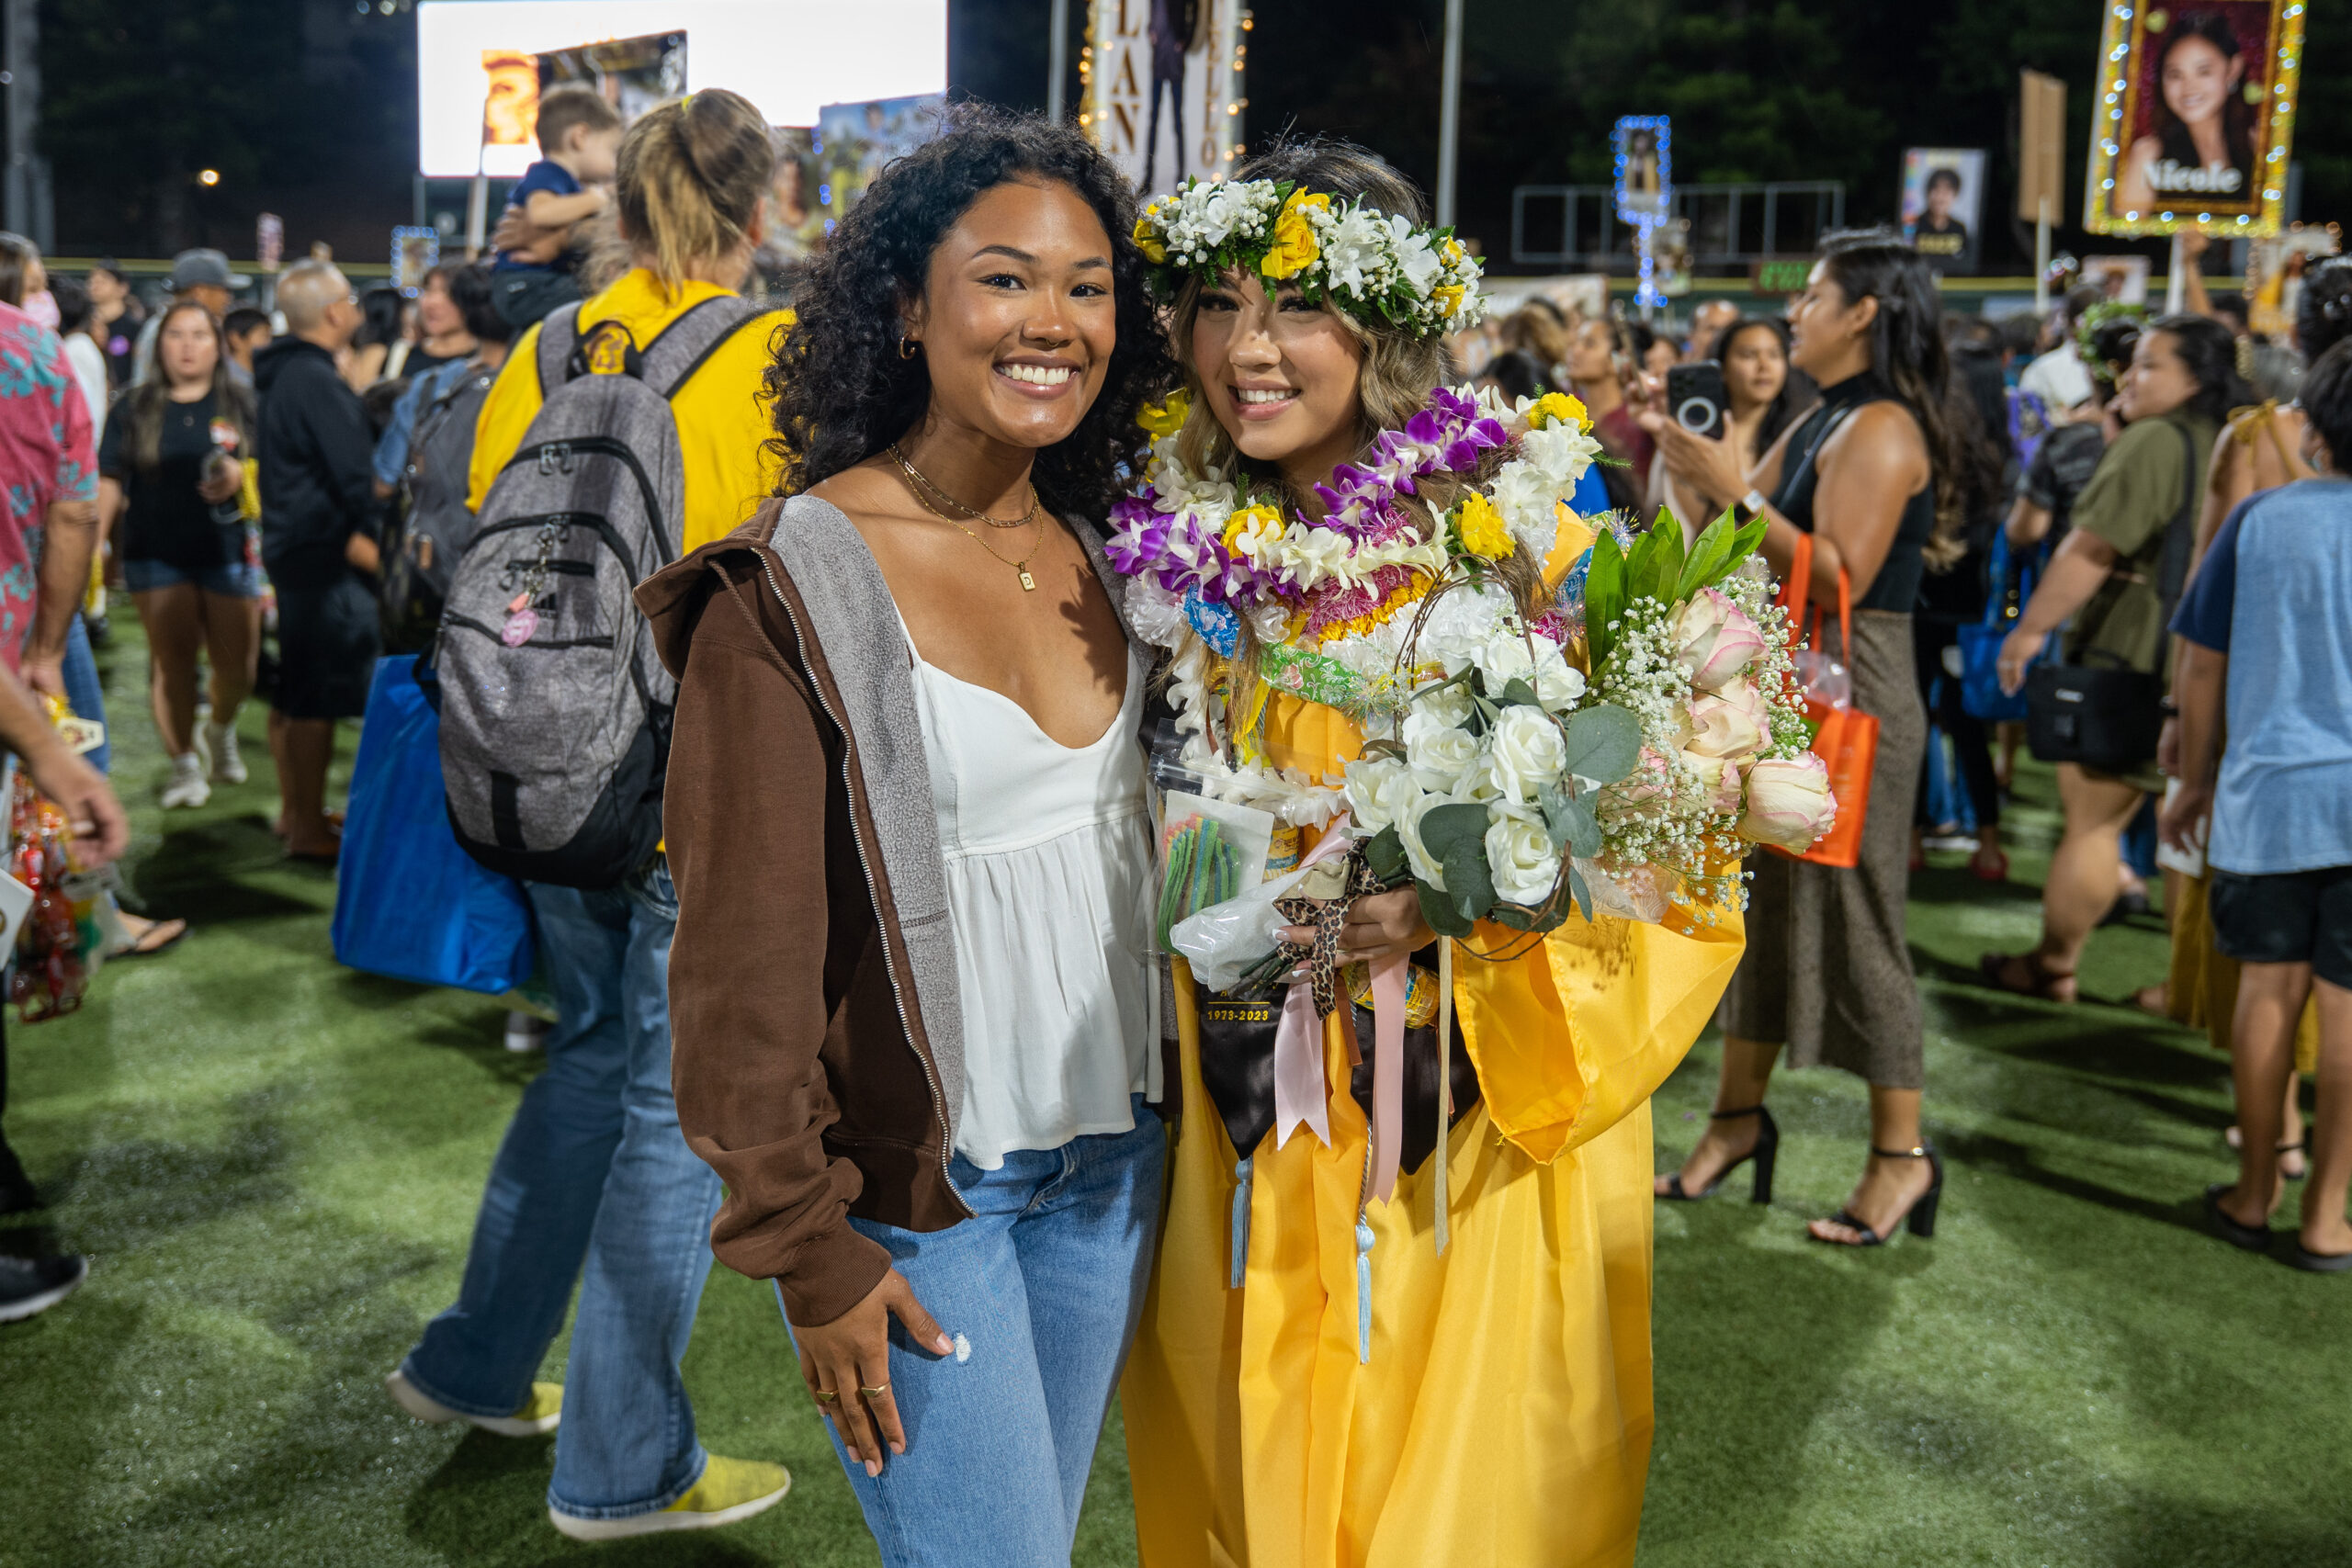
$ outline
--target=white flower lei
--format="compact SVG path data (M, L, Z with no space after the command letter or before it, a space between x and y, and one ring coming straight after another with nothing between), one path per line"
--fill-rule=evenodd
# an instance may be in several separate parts
M1333 300L1366 321L1405 328L1418 334L1464 330L1479 323L1486 312L1481 264L1446 230L1429 229L1360 204L1351 206L1296 190L1284 181L1194 180L1177 192L1155 198L1145 209L1136 235L1162 266L1207 272L1239 264ZM1304 223L1315 254L1295 267L1267 259L1287 215Z

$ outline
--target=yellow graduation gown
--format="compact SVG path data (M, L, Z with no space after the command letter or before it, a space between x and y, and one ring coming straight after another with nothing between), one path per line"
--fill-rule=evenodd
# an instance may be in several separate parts
M1456 1562L1555 1568L1632 1562L1652 1434L1650 1328L1652 1141L1647 1100L1707 1022L1745 945L1738 913L1676 910L1664 925L1574 919L1521 958L1492 964L1455 950L1455 1006L1483 1096L1448 1141L1450 1247L1442 1258L1433 1248L1432 1160L1399 1178L1392 1201L1371 1204L1372 1355L1360 1361L1356 1224L1367 1134L1336 1016L1325 1036L1331 1146L1304 1130L1255 1150L1244 1287L1227 1289L1236 1154L1201 1082L1192 988L1180 964L1177 1008L1184 1111L1171 1153L1166 1230L1122 1392L1142 1561L1148 1568L1427 1568ZM1354 750L1334 714L1277 696L1268 711L1269 751L1282 763L1304 742L1326 772ZM1515 933L1483 926L1470 946L1495 952Z

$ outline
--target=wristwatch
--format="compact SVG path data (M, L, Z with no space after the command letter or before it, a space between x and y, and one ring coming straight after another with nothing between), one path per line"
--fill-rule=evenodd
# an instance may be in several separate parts
M1764 514L1769 507L1769 502L1759 491L1752 488L1735 503L1735 507L1747 514L1739 520L1744 523Z

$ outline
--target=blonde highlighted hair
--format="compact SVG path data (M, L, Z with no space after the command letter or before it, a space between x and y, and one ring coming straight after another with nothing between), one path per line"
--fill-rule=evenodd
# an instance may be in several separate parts
M632 247L672 293L682 288L690 265L724 256L747 238L758 216L775 169L775 149L773 134L758 110L745 97L723 89L710 89L659 105L638 118L623 136L616 159L617 213Z

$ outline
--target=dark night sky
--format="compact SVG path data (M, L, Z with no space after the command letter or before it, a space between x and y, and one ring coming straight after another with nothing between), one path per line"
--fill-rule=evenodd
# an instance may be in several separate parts
M1460 225L1495 257L1508 251L1510 190L1517 183L1605 182L1608 125L1621 113L1672 113L1678 180L1844 179L1849 222L1892 216L1903 145L1983 146L1992 155L1985 229L1987 271L2021 271L2031 236L2004 218L2014 176L2016 70L2025 64L2053 72L2070 85L2069 210L2076 209L2101 0L1467 0ZM284 213L290 250L322 236L363 260L381 253L388 226L410 220L414 143L413 14L338 0L40 0L46 92L43 141L56 168L61 251L154 254L199 239L249 257L255 211ZM1255 0L1247 127L1253 141L1285 128L1352 137L1427 186L1434 183L1442 0ZM1041 109L1046 98L1047 0L950 0L949 73L956 92ZM2296 129L2307 217L2337 217L2352 197L2352 134L2330 114L2307 114ZM2352 6L2314 7L2307 85L2352 75ZM1071 104L1086 0L1072 0ZM226 176L217 190L194 189L194 170L217 164ZM2062 232L2061 245L2123 248Z

